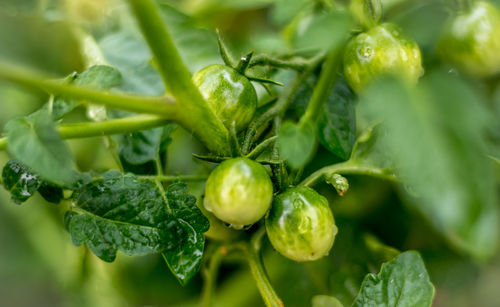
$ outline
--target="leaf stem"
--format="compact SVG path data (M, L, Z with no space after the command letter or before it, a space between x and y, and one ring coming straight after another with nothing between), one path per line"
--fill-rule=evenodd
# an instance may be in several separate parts
M63 139L70 139L90 137L101 136L125 133L149 129L165 125L169 122L166 118L151 115L138 115L99 122L89 122L65 124L58 127L58 131ZM8 140L6 136L0 139L0 150L5 150L7 147Z
M67 84L54 80L48 80L47 76L42 75L41 73L18 66L0 62L0 78L26 86L43 90L54 95L60 95L72 98L85 100L94 103L105 105L109 107L121 109L129 111L159 115L172 119L176 117L178 107L173 97L169 96L156 97L120 94L106 92L84 87Z
M338 68L340 51L343 48L337 48L330 53L327 57L323 68L322 69L318 82L314 89L313 94L307 108L305 114L301 118L299 124L303 125L308 122L315 122L317 119L323 106L327 99L335 83L338 78L337 69Z
M246 245L245 251L252 275L256 282L260 293L267 307L283 307L284 305L272 286L265 271L262 261L260 253L261 246L263 237L265 233L265 228L261 227L252 237L250 243Z
M201 298L201 307L212 307L213 296L216 284L219 268L223 258L228 252L225 245L219 247L215 250L211 256L209 261L206 267L202 272L204 281Z
M312 174L300 183L300 185L307 186L311 186L315 184L320 180L324 178L324 175L336 173L337 174L347 175L351 174L356 175L366 175L380 178L393 181L398 181L397 177L388 170L358 165L355 162L349 161L341 163L335 164L321 168Z

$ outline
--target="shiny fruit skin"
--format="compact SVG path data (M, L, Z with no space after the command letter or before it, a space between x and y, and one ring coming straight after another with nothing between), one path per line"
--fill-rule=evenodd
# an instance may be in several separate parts
M500 11L494 6L486 2L476 2L469 12L464 13L457 16L447 25L438 45L438 50L444 60L452 64L462 71L470 75L478 77L489 77L494 75L500 73Z
M205 209L211 212L219 219L230 224L235 228L242 228L243 226L253 224L262 218L268 210L271 204L273 195L273 186L269 176L265 168L257 162L251 160L247 158L234 158L223 162L213 170L206 182L206 186L204 204Z
M247 126L253 117L257 106L257 95L255 89L249 80L244 76L231 67L219 64L214 64L206 67L194 74L193 80L210 107L229 130L234 122L237 131L239 131Z
M348 84L356 91L362 90L364 86L375 78L385 74L396 74L403 77L412 83L416 83L418 79L423 73L421 52L416 42L410 38L404 36L401 30L398 26L390 23L385 23L374 27L367 31L358 35L349 41L344 52L344 71Z
M270 210L266 217L265 224L268 237L274 248L285 257L300 262L317 260L328 254L333 245L337 230L332 213L326 198L319 194L313 189L302 186L292 188L277 196L274 200Z

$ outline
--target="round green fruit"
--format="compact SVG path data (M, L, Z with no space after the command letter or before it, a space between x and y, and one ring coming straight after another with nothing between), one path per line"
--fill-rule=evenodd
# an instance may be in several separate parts
M488 77L496 74L500 72L500 11L494 6L486 2L476 2L472 7L470 11L460 14L451 20L445 28L444 32L438 46L438 50L442 57L465 73L479 77Z
M194 82L209 105L216 115L224 124L229 130L234 122L237 132L247 126L253 117L257 107L257 95L255 89L249 80L244 76L232 68L224 65L214 64L206 67L194 74L193 79Z
M268 237L274 248L284 256L295 261L311 261L319 259L328 254L333 244L337 231L332 212L329 206L327 199L319 194L311 188L301 186L292 188L277 196L274 200L271 208L266 217L265 224Z
M344 73L349 84L354 90L358 91L375 78L385 74L396 74L403 77L414 84L423 73L421 54L419 47L415 41L403 35L402 31L395 25L390 23L386 23L373 27L368 31L360 34L350 40L346 47L344 54Z
M206 182L206 186L204 204L205 209L213 213L216 217L225 222L238 229L256 222L262 218L268 210L271 204L273 195L273 186L269 176L265 168L260 164L247 158L234 158L223 162L213 170Z

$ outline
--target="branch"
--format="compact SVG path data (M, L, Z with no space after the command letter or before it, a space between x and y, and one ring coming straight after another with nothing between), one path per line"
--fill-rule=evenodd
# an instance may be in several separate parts
M118 134L150 129L162 126L169 122L166 118L150 115L139 115L100 122L91 122L68 124L62 125L57 128L62 138L67 139L82 138ZM7 147L8 139L5 137L0 139L0 150L5 150Z
M70 98L85 100L94 103L105 105L109 107L130 111L160 115L173 119L177 112L177 105L172 97L167 96L161 97L140 96L123 94L118 94L106 92L84 87L65 84L55 80L49 80L49 78L36 71L5 63L0 61L0 79L4 79L27 87L40 89L54 95L59 95Z

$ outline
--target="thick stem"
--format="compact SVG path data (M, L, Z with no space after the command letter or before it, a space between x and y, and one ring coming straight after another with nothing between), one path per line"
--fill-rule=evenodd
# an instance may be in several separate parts
M208 149L219 154L230 154L229 135L228 131L223 124L209 107L192 81L190 73L184 64L160 14L160 10L155 2L151 0L129 0L131 7L146 40L153 54L160 73L167 88L180 104L177 120L189 131L193 132Z
M264 268L261 257L260 253L261 243L262 238L265 233L265 228L260 228L252 238L250 244L246 249L246 253L251 272L257 284L260 293L267 307L282 307L285 305L283 303L276 293L269 280Z
M203 272L204 281L202 293L201 298L201 307L211 307L213 303L213 296L216 284L219 269L223 256L227 254L227 247L223 246L218 247L211 256L206 268Z
M62 138L66 139L70 139L91 137L127 133L137 131L150 129L166 125L169 121L165 118L152 115L139 115L100 122L91 122L67 124L59 126L58 130ZM6 149L8 141L7 137L0 138L0 150Z
M389 171L384 169L374 168L361 165L357 165L356 163L351 161L346 162L332 165L324 167L318 170L312 174L300 183L300 185L307 186L313 185L323 178L327 174L338 174L347 175L351 174L358 175L366 175L380 178L393 181L397 181L397 177Z
M0 62L0 78L26 86L43 90L51 94L65 96L71 98L80 99L114 108L122 109L129 111L159 115L167 117L171 119L175 118L178 108L174 99L170 96L156 97L140 96L105 92L88 88L71 85L48 79L47 77L35 71L8 64L4 62Z

